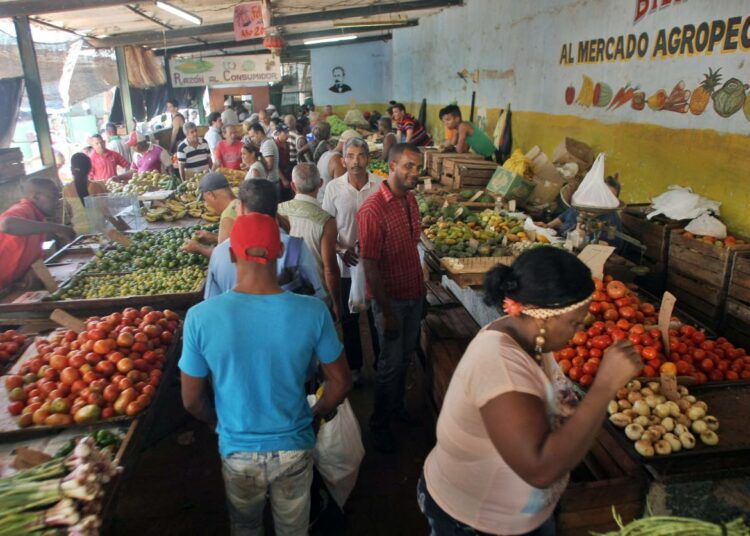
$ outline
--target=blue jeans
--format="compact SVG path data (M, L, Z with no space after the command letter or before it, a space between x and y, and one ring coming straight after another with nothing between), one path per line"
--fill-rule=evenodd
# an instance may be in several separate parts
M372 429L380 429L388 427L394 415L404 409L405 379L410 357L419 344L419 337L421 325L423 305L423 297L411 300L392 300L391 306L393 313L397 318L399 323L399 332L397 338L391 339L386 337L383 311L375 301L373 305L373 310L380 346L380 352L376 372L374 395L374 412L371 418L370 425Z
M223 475L229 506L232 536L258 536L263 534L263 513L267 495L270 495L275 531L278 536L303 536L308 534L310 510L310 494L313 472L312 450L296 451L254 452L236 452L223 459Z
M423 474L419 480L417 486L417 494L418 502L421 512L427 517L430 528L430 536L492 536L492 535L475 529L453 518L443 510L434 500L428 492ZM542 526L532 531L520 536L555 536L556 532L554 516L551 516Z

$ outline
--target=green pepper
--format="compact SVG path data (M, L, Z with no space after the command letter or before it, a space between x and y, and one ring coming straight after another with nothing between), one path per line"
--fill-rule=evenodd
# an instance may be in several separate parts
M55 458L66 457L75 450L76 442L73 438L61 446L54 456Z
M106 447L110 445L114 445L118 443L119 439L117 436L108 430L98 430L94 435L95 442L97 447L102 448Z

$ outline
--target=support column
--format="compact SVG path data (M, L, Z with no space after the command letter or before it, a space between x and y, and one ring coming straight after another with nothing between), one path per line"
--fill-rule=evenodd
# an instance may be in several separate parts
M131 132L133 128L133 109L129 87L127 67L124 47L116 47L115 52L118 75L121 103L122 103L123 119L127 132Z
M17 39L17 43L25 81L27 96L29 100L33 122L38 142L42 165L54 167L55 161L52 146L50 130L41 80L28 16L18 16L13 18Z

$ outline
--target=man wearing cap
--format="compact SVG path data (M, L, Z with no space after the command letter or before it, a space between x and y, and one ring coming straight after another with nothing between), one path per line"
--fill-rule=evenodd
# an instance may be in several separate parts
M203 241L213 244L220 243L229 238L230 232L238 213L238 202L226 177L221 172L210 172L201 178L199 189L203 200L212 211L220 215L218 235L202 231L198 237ZM213 245L205 245L193 239L188 239L183 246L183 250L188 252L199 253L207 257L212 256Z
M266 496L270 497L276 534L301 535L308 533L314 445L313 418L331 418L351 387L351 378L334 325L325 305L313 298L283 291L277 281L277 263L283 252L278 225L272 216L254 213L238 217L231 231L230 251L237 268L237 282L232 290L198 304L188 311L184 326L182 355L180 361L183 405L191 415L217 428L232 534L261 534ZM311 409L307 401L304 384L314 356L319 360L326 378L323 394ZM214 396L210 400L209 377Z
M157 144L150 143L144 134L137 132L135 138L133 159L131 168L138 173L144 173L154 171L164 173L171 169L172 163L171 156L167 151Z
M204 294L205 299L229 291L236 283L236 271L229 252L229 241L224 240L214 248L210 258ZM275 218L277 214L278 200L274 185L263 179L249 179L242 183L239 193L240 201L238 210L240 214L261 213ZM312 287L314 297L323 301L327 300L328 295L318 273L316 261L303 240L299 246L299 258L296 267L302 279ZM277 265L277 275L282 279L287 261L286 257L291 247L291 237L281 228L281 239L284 246L284 252Z
M211 168L212 164L211 151L207 142L198 136L197 126L193 122L188 122L183 127L186 138L179 144L177 152L177 158L180 176L183 181L194 174Z
M91 180L103 181L112 178L116 178L119 180L128 180L132 174L128 171L130 164L123 156L116 152L106 148L105 143L101 135L95 134L89 138L89 142L93 150L88 154L92 163L90 175ZM124 173L118 176L118 167L127 171Z
M239 124L239 120L238 116L236 112L232 106L232 101L233 100L229 99L224 102L224 110L221 115L223 125L234 125Z
M367 297L373 300L373 311L380 341L380 352L377 363L374 408L370 423L376 449L387 452L395 450L394 437L389 425L396 419L411 424L416 424L406 411L404 403L406 370L410 359L418 344L425 287L418 246L421 233L420 214L413 191L417 185L422 156L418 146L402 143L394 146L389 157L390 174L387 180L382 182L378 191L365 201L357 215L360 245L360 258L365 270L367 282Z

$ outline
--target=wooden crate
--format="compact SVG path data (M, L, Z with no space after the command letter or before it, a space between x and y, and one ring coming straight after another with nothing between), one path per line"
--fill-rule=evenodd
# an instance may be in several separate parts
M445 159L443 163L443 168L440 180L441 184L449 188L456 189L473 188L471 187L485 188L498 166L496 163L482 160Z
M750 256L746 253L738 253L735 257L733 266L730 277L730 282L728 290L728 297L750 305Z
M651 220L646 219L646 215L650 210L650 205L638 204L629 206L622 212L621 217L624 232L636 239L646 246L646 250L643 255L650 260L666 265L668 261L668 255L671 231L683 227L682 222L676 222L657 217ZM640 259L634 258L636 262Z
M670 269L667 278L667 288L677 299L677 307L684 310L711 329L716 329L719 325L723 314L726 297L726 290L692 277L687 276Z
M438 180L440 179L443 171L443 166L445 159L476 160L483 160L483 156L472 153L464 153L460 154L456 153L426 152L425 155L428 173L433 179Z
M721 331L724 336L735 344L750 350L750 305L731 298L727 298L725 308L725 314L722 323Z

